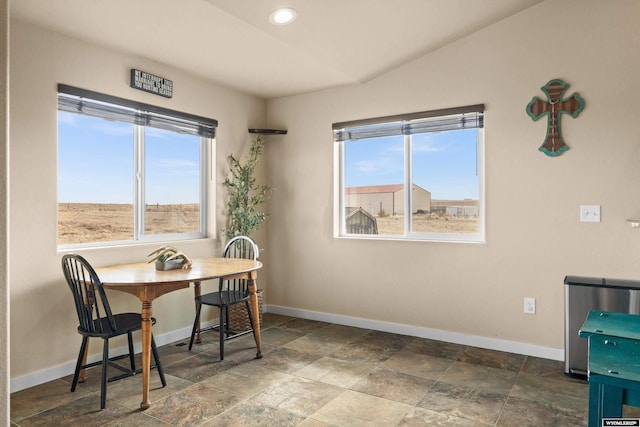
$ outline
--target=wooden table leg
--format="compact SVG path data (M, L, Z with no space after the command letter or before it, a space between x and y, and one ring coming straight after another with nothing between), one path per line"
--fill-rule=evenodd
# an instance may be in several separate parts
M140 405L140 410L147 410L150 406L149 396L150 384L150 359L151 347L152 327L152 323L151 319L152 315L152 305L151 301L143 301L141 314L142 318L142 374L143 378L142 401Z
M255 338L257 350L256 359L262 359L261 342L261 331L258 300L256 281L256 273L252 272L250 280L248 282L248 287L250 295L250 300L254 325Z
M194 297L196 298L201 296L201 282L197 281L199 282L193 282L194 284ZM200 334L201 322L199 318L198 320L196 332L195 343L200 344L201 342L201 336ZM197 308L197 303L196 305L196 310Z

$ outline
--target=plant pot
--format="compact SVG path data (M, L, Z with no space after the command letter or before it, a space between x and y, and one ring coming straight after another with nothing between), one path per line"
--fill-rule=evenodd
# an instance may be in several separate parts
M175 259L177 260L161 261L155 261L155 266L156 270L163 271L182 268L183 262L185 262L181 259Z

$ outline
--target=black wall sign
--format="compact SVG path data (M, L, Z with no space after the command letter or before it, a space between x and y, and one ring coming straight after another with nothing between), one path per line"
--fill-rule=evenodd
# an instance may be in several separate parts
M173 93L173 81L136 69L131 69L131 80L130 87L165 97L171 98Z

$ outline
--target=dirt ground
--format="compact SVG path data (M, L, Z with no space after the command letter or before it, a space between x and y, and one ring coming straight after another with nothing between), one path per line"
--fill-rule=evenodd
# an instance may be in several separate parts
M72 203L59 203L58 208L58 245L125 240L131 240L133 236L133 205L127 204L94 204ZM145 215L146 233L153 234L176 233L194 231L198 231L200 218L198 204L184 204L182 205L147 205Z
M128 240L133 239L133 205L125 204L100 204L60 203L58 209L58 245ZM198 205L192 204L182 205L147 205L145 215L146 233L153 234L178 233L199 230L199 212ZM474 217L467 218L421 214L414 214L413 219L413 231L432 233L452 233L469 234L478 232L478 218ZM380 235L403 235L404 217L400 215L377 217L378 231Z
M414 232L438 233L472 234L478 232L479 222L477 217L471 217L467 218L442 215L420 214L414 214L412 220L412 228ZM395 216L377 217L378 233L381 235L403 235L404 215L397 215Z

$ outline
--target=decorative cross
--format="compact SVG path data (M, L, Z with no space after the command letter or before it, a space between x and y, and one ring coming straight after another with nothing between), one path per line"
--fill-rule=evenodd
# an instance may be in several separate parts
M529 116L535 121L545 115L549 116L547 131L545 142L538 148L548 156L557 157L569 148L562 139L560 129L560 114L568 114L575 119L584 108L585 102L577 93L573 93L569 98L563 100L562 96L568 87L568 84L559 79L553 79L540 89L546 94L548 100L544 101L534 96L526 108L526 110Z

